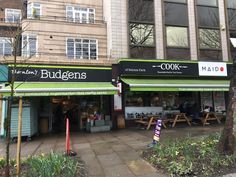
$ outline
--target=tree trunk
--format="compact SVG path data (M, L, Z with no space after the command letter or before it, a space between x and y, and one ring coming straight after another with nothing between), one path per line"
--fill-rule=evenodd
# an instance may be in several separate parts
M232 155L236 153L235 149L235 145L236 129L236 123L234 119L235 116L236 118L236 64L234 61L233 65L230 83L229 93L228 97L229 95L228 101L229 101L227 109L225 126L224 127L218 146L218 149L221 154L228 154Z
M10 176L10 150L11 134L11 130L10 132L11 128L11 103L12 101L10 97L9 97L8 101L7 112L7 116L5 124L6 136L6 163L5 172L5 176L8 177Z

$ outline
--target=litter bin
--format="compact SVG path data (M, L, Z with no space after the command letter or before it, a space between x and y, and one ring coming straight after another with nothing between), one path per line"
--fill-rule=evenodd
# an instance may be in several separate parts
M40 117L39 128L41 134L45 134L48 133L48 118L46 117L42 117L41 119Z

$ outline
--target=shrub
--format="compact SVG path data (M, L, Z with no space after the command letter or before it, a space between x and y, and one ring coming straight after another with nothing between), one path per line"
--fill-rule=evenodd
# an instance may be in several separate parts
M213 176L218 173L218 169L231 166L235 163L235 159L231 156L224 156L220 155L216 149L217 143L219 142L220 134L211 135L206 137L195 138L189 137L183 139L173 140L168 140L154 147L154 149L147 151L149 152L144 152L148 161L156 166L164 169L168 173L172 176L198 175L199 176Z

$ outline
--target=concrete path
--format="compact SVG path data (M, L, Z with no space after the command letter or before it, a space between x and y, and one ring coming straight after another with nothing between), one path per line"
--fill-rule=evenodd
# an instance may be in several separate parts
M96 133L92 134L88 133L71 133L71 142L72 150L78 153L78 154L85 162L89 172L89 177L166 177L159 171L158 171L140 157L142 150L147 148L147 145L152 141L153 131L149 131L137 129L124 129L122 130L114 131L103 133ZM65 135L61 134L59 135L50 135L33 138L30 142L22 142L22 156L28 156L35 155L52 151L61 153L65 151ZM205 135L217 132L219 132L223 126L215 125L213 126L208 126L204 127L200 126L192 127L180 127L163 129L161 133L161 141L165 139L176 138L187 136L194 136ZM1 139L0 146L0 156L5 156L5 146ZM16 144L11 144L11 157L16 158Z

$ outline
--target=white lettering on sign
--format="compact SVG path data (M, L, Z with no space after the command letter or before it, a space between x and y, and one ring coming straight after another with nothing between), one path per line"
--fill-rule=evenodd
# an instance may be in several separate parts
M77 72L65 71L63 72L62 70L54 71L49 71L45 69L42 69L41 72L41 77L39 78L44 79L60 79L64 81L71 80L83 80L87 78L87 76L85 72Z
M164 70L173 70L171 71L175 70L174 71L180 70L179 64L166 63L162 63L160 66L161 69Z
M220 62L198 62L199 74L199 76L227 76L227 68L226 63Z

